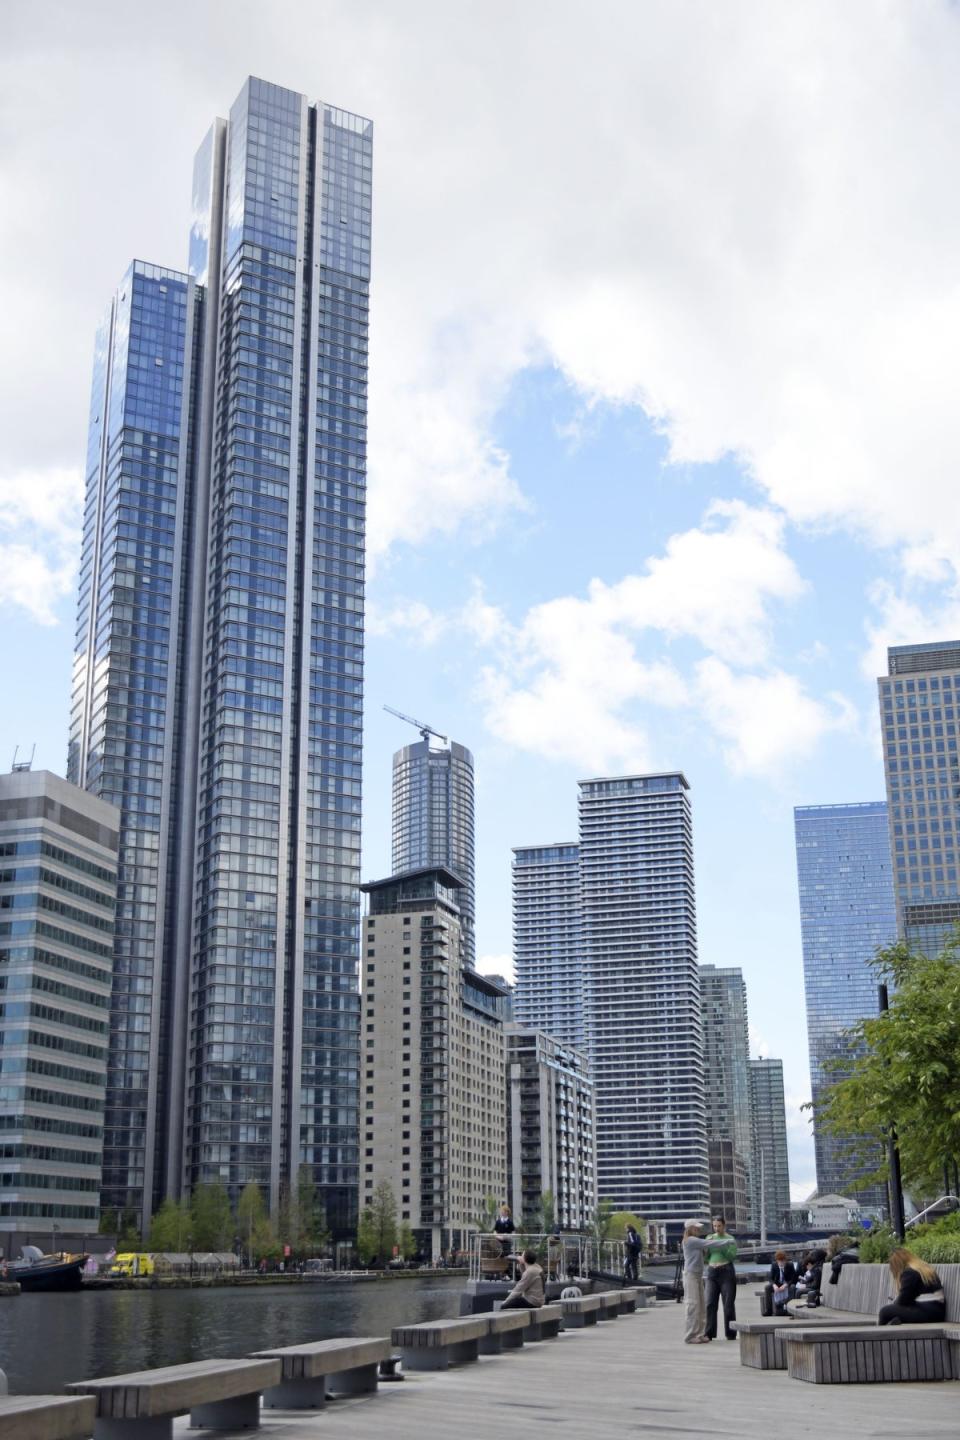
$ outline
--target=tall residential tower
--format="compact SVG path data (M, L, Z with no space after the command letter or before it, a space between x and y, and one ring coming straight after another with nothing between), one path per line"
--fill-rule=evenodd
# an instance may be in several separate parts
M475 794L473 757L470 751L456 742L433 749L425 732L422 741L404 747L393 755L392 864L395 873L432 866L447 866L463 880L457 891L466 963L472 968L475 960Z
M148 1215L160 1199L201 1182L222 1181L234 1194L254 1180L277 1202L281 1186L309 1165L335 1228L350 1224L356 1184L360 796L366 399L372 127L369 121L252 77L201 146L195 165L189 274L135 261L122 282L98 337L91 412L70 750L70 778L121 809L116 955L104 1148L104 1202Z
M584 1039L582 927L581 917L579 848L575 843L514 849L512 871L513 903L513 946L515 977L514 1011L519 1024L543 1030L566 1045L582 1048Z
M710 1208L713 1214L724 1214L731 1229L746 1228L750 1223L753 1158L753 1128L750 1075L749 1034L746 985L739 967L700 966L708 1152L710 1175Z
M891 647L888 651L888 676L878 680L899 934L914 948L932 957L937 954L960 920L960 640Z
M858 1020L877 1014L877 976L869 964L878 949L896 939L896 913L892 878L887 806L881 802L796 807L795 825L810 1072L814 1113L814 1138L818 1194L845 1193L861 1172L845 1157L845 1143L822 1132L817 1121L817 1106L824 1091L840 1077L830 1066L850 1053L846 1033ZM885 1205L885 1193L876 1188L856 1192L864 1204Z

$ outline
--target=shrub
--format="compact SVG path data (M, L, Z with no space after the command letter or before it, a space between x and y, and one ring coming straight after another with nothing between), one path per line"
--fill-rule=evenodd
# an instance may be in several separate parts
M888 1226L878 1226L863 1235L859 1249L860 1263L887 1263L892 1250L898 1246L900 1242Z
M929 1227L927 1234L912 1235L908 1230L907 1243L910 1249L920 1258L932 1264L960 1264L960 1234L955 1230L951 1233L936 1233L935 1227Z

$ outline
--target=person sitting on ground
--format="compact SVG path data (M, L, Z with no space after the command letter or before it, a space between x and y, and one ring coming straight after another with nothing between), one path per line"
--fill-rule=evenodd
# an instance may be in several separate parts
M537 1261L537 1252L532 1249L525 1249L520 1258L521 1273L518 1281L501 1305L501 1309L529 1309L540 1308L545 1302L545 1295L542 1270Z
M879 1325L906 1323L910 1324L943 1322L946 1317L945 1297L940 1278L933 1266L915 1256L908 1248L897 1248L890 1254L889 1263L891 1274L899 1289L895 1301L882 1307L879 1313Z
M775 1315L785 1315L787 1302L796 1295L797 1272L793 1263L788 1260L786 1252L778 1250L770 1267L769 1278L764 1291L767 1301L768 1313Z

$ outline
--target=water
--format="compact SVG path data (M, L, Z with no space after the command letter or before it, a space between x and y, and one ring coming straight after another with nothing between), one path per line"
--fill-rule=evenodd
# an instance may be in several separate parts
M388 1336L393 1326L458 1315L463 1277L430 1277L364 1282L314 1282L294 1286L125 1291L87 1291L59 1294L23 1294L15 1298L0 1298L0 1368L6 1372L11 1394L56 1393L67 1383L206 1358L243 1356L254 1350L325 1338L351 1336Z

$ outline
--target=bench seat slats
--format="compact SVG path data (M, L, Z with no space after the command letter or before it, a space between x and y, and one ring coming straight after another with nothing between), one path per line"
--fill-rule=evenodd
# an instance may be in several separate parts
M96 1399L97 1417L119 1419L155 1418L186 1413L196 1407L259 1392L278 1382L281 1375L281 1361L272 1359L213 1359L72 1384L66 1387L71 1393L92 1395Z
M284 1379L311 1379L377 1363L391 1356L393 1346L386 1337L355 1337L330 1339L255 1352L253 1358L278 1359L282 1363Z
M55 1440L87 1440L93 1429L96 1405L92 1396L0 1396L0 1440Z

